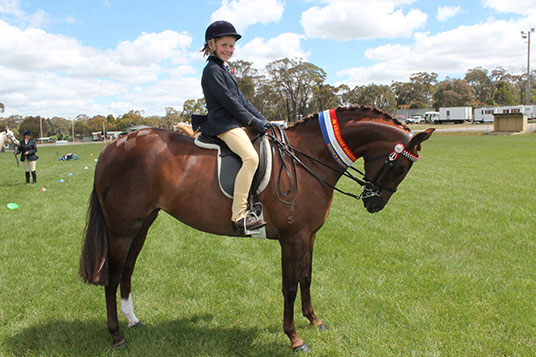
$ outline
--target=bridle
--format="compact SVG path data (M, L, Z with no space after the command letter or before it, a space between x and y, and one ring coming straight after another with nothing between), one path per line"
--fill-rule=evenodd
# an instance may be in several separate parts
M353 198L360 200L380 196L383 190L389 191L393 193L398 189L382 186L379 182L387 172L393 168L396 161L402 156L412 162L419 160L419 156L415 156L406 150L405 146L413 136L413 133L409 133L401 142L396 144L390 154L377 157L366 161L372 161L385 158L385 162L373 179L368 179L362 171L346 164L340 157L334 157L340 168L328 164L290 145L288 138L284 130L280 127L276 125L272 125L272 130L273 134L269 133L266 134L277 146L281 160L281 165L279 173L276 193L280 202L290 205L294 203L298 194L298 189L297 178L294 182L293 187L295 191L294 197L287 199L287 197L293 189L291 188L285 192L281 192L281 177L284 170L290 183L292 180L291 170L296 178L296 162L319 181L336 191ZM302 161L296 154L303 156L352 180L363 187L363 192L358 195L341 190L321 177ZM356 157L344 142L339 134L338 140L341 140L345 146L346 157L351 156ZM333 157L336 152L333 147L335 143L327 143L328 149ZM290 156L292 168L290 169L285 162L286 155ZM352 170L360 175L362 178L355 177L348 169Z
M398 190L395 188L391 188L383 186L378 183L385 173L391 170L394 166L396 161L401 157L403 157L412 162L416 162L420 159L419 155L415 156L406 150L406 146L414 134L410 132L406 136L402 142L396 144L390 154L377 157L367 160L368 162L384 158L386 158L385 162L372 180L367 180L365 176L364 177L365 181L370 184L370 188L364 187L370 191L370 197L375 196L379 196L382 190L390 191L390 192L394 193Z
M7 141L8 139L11 144L15 143L14 142L13 138L14 140L13 132L9 131L6 129L5 133Z

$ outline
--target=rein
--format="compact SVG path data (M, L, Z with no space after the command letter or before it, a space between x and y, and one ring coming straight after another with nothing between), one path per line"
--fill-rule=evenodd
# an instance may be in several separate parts
M295 202L298 193L298 189L296 169L296 162L305 169L305 170L319 181L338 192L358 200L379 195L379 193L372 188L376 185L366 179L364 173L350 165L350 168L363 176L363 180L356 177L346 170L339 169L319 160L289 144L286 133L278 126L272 126L274 134L267 133L268 137L277 145L279 153L282 163L278 177L277 189L276 191L280 202L290 205ZM351 179L363 187L364 191L359 196L342 190L328 182L320 176L298 158L294 152L295 152L334 171ZM281 175L284 168L290 181L292 182L292 178L288 169L287 165L284 160L287 154L292 158L292 169L296 180L294 181L295 195L293 199L289 201L285 201L280 197L281 193ZM283 196L287 195L292 191L289 189ZM279 133L281 140L277 137Z
M382 190L389 191L395 193L398 189L381 186L378 182L386 171L390 169L396 160L401 156L413 162L419 160L419 156L416 156L408 152L405 147L414 134L408 134L401 143L396 144L392 152L387 155L383 155L367 160L372 161L379 159L386 158L385 163L372 180L369 180L363 172L350 165L357 159L345 143L340 134L336 132L338 142L343 145L344 155L339 155L333 154L342 151L333 149L333 143L326 140L328 136L326 128L321 126L322 132L325 140L332 155L341 168L334 167L298 149L290 144L285 131L280 126L272 125L272 130L274 134L267 133L268 137L277 145L280 158L282 163L276 183L276 191L279 201L285 204L293 204L297 197L298 191L296 163L303 167L306 171L322 183L340 193L358 200L364 199L380 195ZM325 180L304 163L295 153L299 154L352 180L363 187L363 192L359 195L344 191L338 188ZM286 200L282 199L292 193L292 187L284 193L281 192L281 177L284 170L290 182L293 182L291 173L285 161L286 155L289 155L292 160L292 170L295 178L293 186L295 190L295 196L290 200ZM348 171L348 167L360 175L362 179L358 178ZM334 124L338 131L338 125L334 111L332 115ZM352 161L349 166L346 157L350 157ZM273 148L274 154L275 157L275 148Z

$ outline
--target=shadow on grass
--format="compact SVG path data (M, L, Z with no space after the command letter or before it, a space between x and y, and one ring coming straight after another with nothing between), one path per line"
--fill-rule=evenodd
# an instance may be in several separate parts
M117 349L111 346L111 338L106 328L104 320L76 321L69 321L61 320L48 322L26 328L19 333L4 339L4 352L14 355L93 355L165 356L170 355L182 356L207 355L220 356L278 356L293 355L285 342L277 343L262 342L261 329L234 327L214 327L211 315L197 315L187 319L162 321L156 324L147 324L140 328L129 329L121 323L122 332L128 343L126 348ZM270 334L280 330L276 327L265 329Z

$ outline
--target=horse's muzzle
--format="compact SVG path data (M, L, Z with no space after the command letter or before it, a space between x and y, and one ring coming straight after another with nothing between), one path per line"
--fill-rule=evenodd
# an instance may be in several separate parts
M369 213L375 213L381 211L385 206L386 202L379 196L373 196L375 197L371 197L363 199L363 203L365 208L366 208Z

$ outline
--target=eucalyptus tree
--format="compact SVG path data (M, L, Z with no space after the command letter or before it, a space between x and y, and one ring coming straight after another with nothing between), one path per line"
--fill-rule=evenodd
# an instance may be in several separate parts
M469 106L475 106L476 103L473 88L467 84L464 80L456 79L451 79L447 77L447 79L437 84L436 93L435 91L433 98L435 108L444 107Z
M352 91L352 104L359 104L372 106L392 114L396 113L397 103L395 95L390 86L386 85L369 84L365 86L356 86Z
M306 62L301 59L291 59L285 58L269 63L266 67L270 83L274 90L279 96L285 108L287 120L292 124L299 115L305 115L309 114L308 106L315 91L326 79L326 72L312 63Z
M467 71L464 79L468 85L472 87L474 91L476 100L480 104L492 104L493 82L488 74L488 70L480 67L476 67Z

